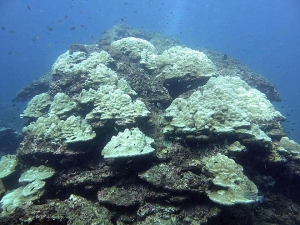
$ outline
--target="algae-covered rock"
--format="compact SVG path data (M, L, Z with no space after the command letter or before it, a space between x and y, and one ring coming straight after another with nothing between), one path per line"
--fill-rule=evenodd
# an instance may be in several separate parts
M164 164L160 164L155 166L154 166L145 172L138 175L140 178L148 182L157 187L167 189L165 190L180 191L191 191L201 193L205 190L205 183L206 177L201 175L197 175L189 171L183 171L175 166Z
M97 91L91 89L88 91L84 91L80 94L79 99L80 103L94 102L95 108L91 112L87 114L85 118L87 121L108 120L112 119L117 121L122 124L127 124L134 123L137 118L147 117L150 113L143 102L139 100L133 101L129 95L122 90L110 85L104 85L99 87Z
M27 182L32 182L38 180L44 180L53 176L55 172L55 171L53 168L44 166L45 165L41 165L38 167L32 167L21 174L21 178L20 176L19 181L20 183Z
M197 51L186 47L174 46L167 50L166 50L160 55L151 54L149 51L144 51L142 54L142 58L141 63L145 65L148 69L158 69L163 68L159 76L162 76L166 80L174 78L183 78L187 76L190 78L197 77L211 77L212 73L216 72L216 68L210 59L202 52Z
M23 132L30 135L34 137L36 141L51 140L57 142L64 141L67 143L72 143L88 141L93 139L96 135L91 126L83 119L79 116L71 116L64 120L60 120L59 117L53 114L50 114L49 117L40 117L37 121L32 123L26 127L23 128Z
M31 99L28 103L27 107L24 111L20 116L22 118L37 118L45 114L48 110L52 100L51 101L51 96L47 93L43 93L38 95L37 95Z
M151 147L151 145L154 141L152 138L148 137L139 130L139 128L133 128L131 129L125 129L124 132L119 132L117 136L113 136L110 141L104 148L101 153L104 157L105 158L116 158L131 157L149 154L155 151L155 149Z
M8 176L14 172L18 163L17 156L15 155L6 155L2 157L0 161L0 179L1 179Z
M154 46L149 42L140 38L131 37L127 37L113 42L111 44L112 47L117 49L123 53L126 54L132 53L139 54L144 50L151 51L149 52L156 53L156 50Z
M119 187L115 186L103 188L102 189L98 191L97 195L98 199L99 202L117 206L126 207L135 206L139 205L147 198L155 196L157 193L148 189L146 186L140 185L135 185L137 184L133 185L128 185L124 187L123 186Z
M112 58L107 52L104 51L91 53L89 56L85 53L80 51L73 52L71 55L68 50L67 52L59 56L55 62L52 67L52 74L74 75L82 73L87 74L94 70L97 66L98 64L102 64L107 65L114 60Z
M242 166L238 164L233 160L224 155L219 153L215 156L203 158L203 162L205 163L205 169L212 175L213 179L212 181L215 187L211 187L207 194L210 199L215 202L224 205L232 205L242 203L244 204L256 202L260 199L257 194L258 192L256 185L251 181L243 174L243 170Z
M164 134L200 133L233 134L253 142L264 143L269 143L272 141L258 126L260 122L285 119L280 112L276 111L271 103L267 100L266 96L257 90L252 88L238 77L213 77L203 86L202 91L195 91L188 99L180 98L176 98L166 110L165 116L165 120Z
M45 204L31 205L23 205L21 209L25 211L18 220L23 222L21 223L28 224L36 223L47 224L52 224L81 225L112 225L111 221L111 214L108 209L92 202L80 196L75 195L71 194L69 198L63 201L57 199L49 200Z
M58 116L60 118L65 118L69 114L76 109L76 103L67 95L63 93L57 93L54 97L54 99L50 107L49 114L54 114Z
M0 198L2 198L2 197L5 192L5 188L3 183L1 179L0 181Z

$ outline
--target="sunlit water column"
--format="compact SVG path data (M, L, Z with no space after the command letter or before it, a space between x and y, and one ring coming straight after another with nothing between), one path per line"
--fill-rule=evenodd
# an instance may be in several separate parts
M172 7L170 8L170 12L169 17L168 24L166 24L166 30L163 32L165 35L172 36L178 35L178 33L180 30L180 26L181 22L184 17L184 15L185 7L188 1L182 0L176 0L172 1Z

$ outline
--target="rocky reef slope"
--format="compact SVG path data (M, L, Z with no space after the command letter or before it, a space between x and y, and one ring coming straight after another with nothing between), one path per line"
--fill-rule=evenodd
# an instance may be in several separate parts
M15 101L29 101L26 109L20 116L29 122L23 129L23 140L17 151L17 155L2 156L0 179L1 209L0 224L167 224L299 224L300 199L297 192L300 186L299 166L300 146L286 136L281 124L286 118L272 106L271 101L279 101L280 97L274 85L239 62L225 55L207 50L197 50L182 46L174 40L157 34L131 29L121 24L106 32L101 40L94 45L74 44L54 62L51 71L19 92Z

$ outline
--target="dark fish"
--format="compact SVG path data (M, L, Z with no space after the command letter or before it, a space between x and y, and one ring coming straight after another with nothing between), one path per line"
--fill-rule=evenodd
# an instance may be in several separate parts
M52 31L54 29L52 28L48 25L46 28L48 29L46 30Z
M6 31L5 30L7 29L3 26L1 26L2 30Z
M223 60L227 60L228 58L227 54L224 54L222 58Z
M64 18L67 19L68 17L68 15L65 15Z
M27 9L31 11L31 9L29 5L26 5Z
M126 2L124 2L124 5L128 5L128 3Z
M77 28L75 26L71 26L70 29L71 30L75 30Z

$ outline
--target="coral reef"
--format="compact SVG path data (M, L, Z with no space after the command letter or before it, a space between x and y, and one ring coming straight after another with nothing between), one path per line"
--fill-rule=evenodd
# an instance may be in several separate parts
M260 142L263 144L267 144L271 142L271 138L263 132L258 125L262 122L282 121L285 119L279 112L275 110L271 103L266 99L265 95L252 88L238 77L220 77L210 79L199 91L195 91L189 98L176 98L166 110L165 119L164 134L179 136L183 134L191 134L195 133L202 134L235 135L245 142Z
M300 185L299 145L286 136L281 124L285 119L280 112L275 110L270 101L281 99L274 85L239 62L223 54L205 50L195 50L180 46L176 40L158 34L132 29L124 25L112 27L95 45L72 44L68 51L57 58L48 74L23 89L16 97L17 101L30 100L26 109L21 115L27 122L23 130L23 140L17 150L17 155L5 155L0 162L0 187L1 205L0 224L116 224L120 225L173 224L183 225L194 224L299 224L299 200L298 192Z

